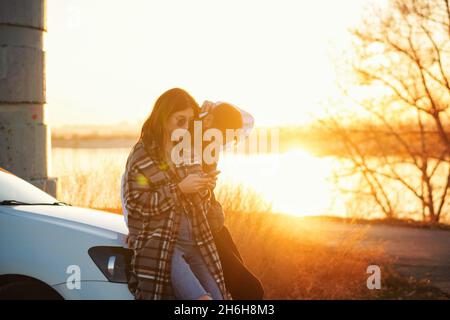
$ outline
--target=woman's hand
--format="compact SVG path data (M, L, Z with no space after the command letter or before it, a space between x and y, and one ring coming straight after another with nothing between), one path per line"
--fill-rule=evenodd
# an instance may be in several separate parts
M215 182L216 177L202 176L198 174L190 174L184 178L178 185L179 189L184 193L188 194L191 193L200 192L204 190L212 183L216 183Z

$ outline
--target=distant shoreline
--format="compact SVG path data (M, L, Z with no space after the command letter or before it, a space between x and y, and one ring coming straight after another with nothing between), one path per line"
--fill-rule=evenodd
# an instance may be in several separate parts
M52 138L52 148L70 148L68 149L76 148L90 148L94 149L99 148L130 148L137 142L137 138L102 138L92 139L78 138L66 139Z
M80 127L77 131L73 128L60 128L53 131L52 136L52 146L58 148L130 148L139 140L140 132L131 129L128 125L100 128ZM278 137L279 141L278 150L282 152L300 148L315 156L321 157L328 156L348 157L348 153L343 140L326 130L306 126L302 127L254 128L263 132L272 129L279 129ZM378 131L378 138L374 140L374 133L362 129L363 124L356 128L348 128L348 132L352 137L353 142L357 144L361 152L368 156L392 156L409 157L396 137L382 128ZM410 128L400 128L403 138L412 150L420 150L421 144L420 134ZM426 137L426 144L434 147L430 151L434 157L439 157L445 148L436 132L428 131ZM385 150L380 150L378 143L382 142Z

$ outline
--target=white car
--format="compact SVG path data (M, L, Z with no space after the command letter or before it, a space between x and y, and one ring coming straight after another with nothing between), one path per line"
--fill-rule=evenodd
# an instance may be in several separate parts
M126 248L125 241L128 230L122 216L96 210L76 207L64 204L27 182L0 168L0 299L134 299L127 286L128 270L132 251Z

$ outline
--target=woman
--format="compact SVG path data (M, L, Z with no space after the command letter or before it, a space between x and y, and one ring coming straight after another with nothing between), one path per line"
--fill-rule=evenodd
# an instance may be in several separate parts
M176 165L172 162L171 155L173 144L170 138L174 129L188 130L189 122L198 116L199 106L187 92L176 87L161 95L156 102L151 114L142 127L141 136L129 155L124 176L124 204L128 213L129 243L134 252L131 264L131 277L129 285L136 299L231 299L231 295L226 288L221 263L206 216L211 196L210 186L214 184L215 178L202 175L201 165L194 163L184 163Z

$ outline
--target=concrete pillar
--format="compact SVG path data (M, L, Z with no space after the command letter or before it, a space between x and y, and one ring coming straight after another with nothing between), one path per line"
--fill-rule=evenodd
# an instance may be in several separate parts
M0 166L35 185L52 195L56 195L56 178L50 178L51 161L51 141L50 130L46 123L45 88L45 54L43 46L43 37L46 30L45 0L0 0Z

